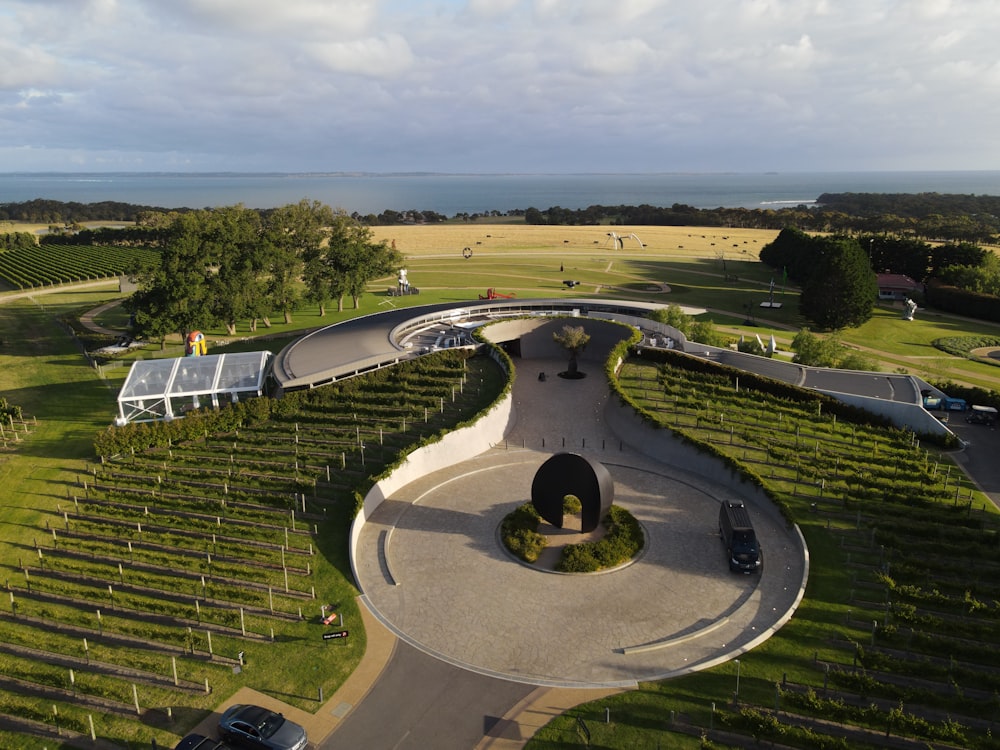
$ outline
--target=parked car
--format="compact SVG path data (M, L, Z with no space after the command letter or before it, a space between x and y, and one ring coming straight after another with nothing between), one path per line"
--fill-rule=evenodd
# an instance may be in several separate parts
M191 734L184 737L178 745L176 745L175 750L231 750L230 746L220 740L209 738L199 734Z
M747 511L743 503L739 501L723 501L720 506L719 521L719 532L725 546L730 570L744 573L759 572L761 568L763 555Z
M247 704L236 704L226 710L219 721L218 730L224 740L236 746L256 750L304 750L308 742L306 732L303 727L287 719L281 714L259 706Z

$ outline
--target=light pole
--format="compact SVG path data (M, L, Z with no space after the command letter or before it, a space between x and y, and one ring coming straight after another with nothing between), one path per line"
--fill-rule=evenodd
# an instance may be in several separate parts
M741 669L741 661L738 659L734 659L737 669L736 685L735 694L735 703L739 704L738 703L739 689Z

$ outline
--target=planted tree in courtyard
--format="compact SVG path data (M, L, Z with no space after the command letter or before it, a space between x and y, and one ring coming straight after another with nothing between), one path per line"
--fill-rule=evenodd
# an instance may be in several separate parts
M583 326L576 326L564 325L562 330L553 333L553 339L570 353L570 359L567 372L567 377L581 377L578 368L578 355L585 349L591 338L586 332Z

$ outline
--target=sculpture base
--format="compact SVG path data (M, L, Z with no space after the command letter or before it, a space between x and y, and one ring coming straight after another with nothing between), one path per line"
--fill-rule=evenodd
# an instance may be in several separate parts
M547 545L535 562L530 564L531 567L547 571L555 571L563 553L563 549L568 545L599 541L605 536L607 529L603 524L593 531L585 533L580 532L580 517L566 515L564 519L564 528L560 529L544 522L539 527L538 531L545 536L548 541Z

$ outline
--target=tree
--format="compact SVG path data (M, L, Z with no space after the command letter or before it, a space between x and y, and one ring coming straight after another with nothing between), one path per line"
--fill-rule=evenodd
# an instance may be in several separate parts
M256 321L266 314L266 296L264 291L263 276L266 260L262 248L262 221L259 213L239 206L213 210L203 230L208 252L215 265L216 272L209 280L214 315L226 326L228 335L235 335L238 320L248 320L250 329L256 331Z
M796 335L791 344L792 350L796 352L793 358L793 362L809 366L872 371L877 369L874 361L861 353L844 345L837 334L821 337L813 333L807 328L803 328Z
M867 256L855 240L842 238L813 238L821 247L814 269L803 285L800 300L800 312L820 329L829 330L861 325L871 317L878 294L876 275L872 270Z
M650 313L650 318L655 321L672 327L682 333L685 337L690 338L691 331L694 324L694 320L692 316L686 314L678 304L671 304L664 307L658 308Z
M799 283L806 281L813 270L816 257L820 250L817 239L794 227L785 227L773 241L762 248L759 255L761 261L772 268L787 273L788 278Z
M162 347L169 332L182 333L215 323L216 318L213 312L209 281L214 272L214 259L204 239L204 228L208 219L208 212L201 211L179 215L172 223L159 265L133 269L132 274L140 288L129 298L126 308L133 314L137 333L142 336L160 341Z
M26 232L11 232L4 234L0 234L0 252L9 250L30 249L36 247L39 243L34 234Z
M283 313L285 324L292 323L292 313L298 306L300 290L299 285L304 265L304 257L316 253L327 239L329 228L335 221L332 209L316 201L303 201L277 209L268 216L264 235L267 260L267 280L266 289L273 308Z
M382 276L392 273L403 264L403 255L386 241L374 242L371 228L360 222L356 217L339 212L334 218L329 231L329 237L325 247L314 252L306 252L304 275L308 298L320 305L320 316L325 315L325 303L332 299L337 299L339 313L344 310L343 297L350 295L353 299L355 310L360 306L360 297L370 282Z
M947 244L934 247L931 251L931 264L930 275L935 276L944 268L951 266L967 266L976 267L982 265L989 253L981 247L968 243L960 243L958 244Z
M525 212L524 216L526 224L533 225L542 225L547 223L545 217L540 210L534 207L529 207Z
M576 326L564 325L561 331L553 333L553 339L570 353L570 360L567 373L567 377L582 377L578 370L578 355L585 349L591 338L586 332L583 326Z
M347 249L348 256L353 260L351 271L347 277L347 293L351 295L355 310L359 307L360 297L371 281L391 273L402 265L404 256L384 240L375 243L370 227L354 223L349 227Z
M1000 258L992 254L987 254L980 265L954 265L941 268L938 276L939 280L964 290L994 296L1000 296Z
M859 236L858 242L868 255L871 267L877 273L889 273L904 274L919 282L926 280L930 266L931 248L929 244L915 239L877 235L873 236Z
M691 341L721 348L729 345L730 338L716 329L713 320L695 321L688 336Z

